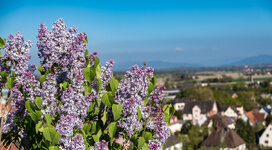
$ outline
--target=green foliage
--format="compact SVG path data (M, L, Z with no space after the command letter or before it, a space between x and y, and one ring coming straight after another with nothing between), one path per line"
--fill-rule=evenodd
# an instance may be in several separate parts
M185 97L189 97L193 99L200 100L214 100L213 92L210 88L204 87L190 87L185 90L187 91L184 91Z
M5 39L2 39L0 36L0 47L3 47L5 44Z
M265 120L266 124L267 127L271 122L272 124L272 115L268 114Z
M86 65L83 71L83 76L86 81L82 85L84 88L84 95L91 94L95 97L88 109L87 116L84 120L84 125L82 129L74 128L73 131L73 136L81 134L84 139L86 149L90 149L90 147L95 145L95 143L103 139L107 140L109 143L109 149L121 149L123 148L121 144L115 143L115 139L119 137L118 131L122 132L122 129L118 127L119 121L123 114L123 106L115 102L116 90L118 89L119 83L114 77L110 79L105 92L100 90L102 90L101 71L100 61L98 57L93 57L93 59L88 59L88 49L85 52ZM57 150L61 149L57 145L61 137L60 133L56 129L56 125L61 117L60 113L56 113L55 115L45 114L42 115L43 105L43 97L34 97L34 99L28 100L25 101L24 106L27 111L26 117L15 120L16 130L23 129L29 134L29 145L27 149L34 149ZM134 129L135 133L131 140L131 149L148 150L148 141L155 138L152 130L144 128L138 129ZM17 76L14 71L9 72L3 71L0 74L4 83L6 83L10 90L14 87L15 80ZM37 69L40 73L39 79L40 85L43 88L47 75L56 73L54 69L44 69L40 64ZM15 136L10 133L8 134L3 134L3 138L4 144L14 142L19 143L23 145L23 141L21 133ZM148 103L148 98L156 87L157 78L152 75L150 83L147 90L148 96L144 98L144 106L152 105ZM163 108L163 113L166 121L169 125L171 115L173 115L175 111L173 105L165 105ZM66 90L73 85L73 80L68 79L64 81L57 81L59 90L61 92ZM92 93L92 84L95 80L97 84L97 93L103 93L97 96ZM31 95L28 92L23 90L23 84L18 87L26 99ZM137 116L138 121L143 121L141 109L137 108ZM4 46L5 40L0 38L0 47ZM130 140L131 137L126 136L122 137L126 140ZM61 94L55 94L57 99L59 100ZM58 106L62 104L62 101L58 101ZM92 66L89 63L90 61L94 61ZM88 42L86 37L84 43ZM142 123L146 126L146 121ZM65 77L65 74L60 75ZM130 109L136 109L135 107ZM56 65L55 67L60 67Z
M111 124L110 122L109 129L109 134L112 139L114 137L117 130L117 122L112 122Z
M190 129L191 129L192 125L193 126L191 121L186 121L183 125L181 131L182 134L188 134Z
M241 119L238 119L236 122L236 129L235 127L236 132L241 138L245 140L247 147L255 147L256 145L256 138L255 134L256 132L252 126L250 125L249 121L245 122Z
M175 111L174 107L170 104L165 104L163 108L163 112L165 121L169 126L170 121L170 117L175 113Z
M49 127L45 127L43 131L43 134L44 138L50 142L50 146L51 144L52 146L58 143L61 136L60 137L60 133L56 132L56 128L52 126L47 126Z
M119 119L120 118L122 114L123 106L120 104L113 104L112 107L112 111L114 118L115 121Z
M104 104L110 107L111 107L114 101L114 98L111 92L106 92L108 93L103 93L101 99Z

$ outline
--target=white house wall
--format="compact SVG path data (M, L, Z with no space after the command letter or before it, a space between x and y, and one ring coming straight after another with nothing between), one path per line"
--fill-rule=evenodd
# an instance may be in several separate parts
M271 147L272 149L272 125L270 124L265 130L261 136L259 140L259 144L262 146L267 147Z

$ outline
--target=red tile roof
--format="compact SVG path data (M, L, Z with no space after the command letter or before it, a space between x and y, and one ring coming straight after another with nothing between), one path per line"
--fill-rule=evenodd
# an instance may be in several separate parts
M260 113L259 111L255 110L253 111L247 112L244 114L248 117L252 124L255 124L259 122L264 122L265 120L265 113Z

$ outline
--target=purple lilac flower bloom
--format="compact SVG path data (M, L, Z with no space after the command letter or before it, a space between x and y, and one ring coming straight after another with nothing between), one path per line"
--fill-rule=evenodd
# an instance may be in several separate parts
M86 148L85 147L84 140L81 134L77 134L77 135L73 137L71 142L68 148L68 150L85 150Z
M46 113L50 114L51 116L56 115L56 114L58 110L57 103L58 105L58 100L56 99L57 89L57 85L55 76L52 74L48 74L46 77L46 81L43 82L42 90L41 95L42 101L43 99L42 108L42 114L44 115Z
M11 34L9 35L5 45L4 46L5 54L2 59L5 61L6 61L6 65L10 68L14 65L14 69L17 75L18 74L22 74L28 70L28 66L27 63L30 58L29 54L30 49L32 46L32 42L30 41L24 42L24 40L21 34L19 32L13 35Z
M60 115L60 119L57 125L57 131L59 131L61 135L61 138L59 143L62 148L67 149L71 142L70 137L73 136L72 130L75 128L81 129L83 126L83 119L87 116L87 112L93 98L92 95L88 94L84 96L83 94L84 90L83 83L86 82L82 74L85 67L85 57L84 53L86 48L84 41L87 35L84 33L77 34L77 29L74 27L67 29L63 19L58 19L54 24L51 31L43 24L40 25L38 37L38 41L37 45L39 50L39 57L43 59L42 66L44 70L52 69L56 73L55 76L51 75L47 75L47 81L44 82L43 87L43 91L42 95L44 100L43 105L44 110L42 111L45 113L49 113L52 115L56 114L56 112L59 108ZM57 85L55 79L61 77L64 72L65 76L65 80L69 79L71 83L68 88L64 91L60 91L62 105L57 106L56 96L57 88L56 90Z
M134 133L134 129L139 130L142 126L142 122L138 120L137 113L137 109L141 110L144 103L144 99L147 95L147 88L153 75L153 68L149 67L145 67L140 68L136 65L131 67L131 71L127 71L125 75L125 79L121 81L119 87L116 92L116 102L122 105L123 107L123 117L120 118L119 122L119 126L124 129L126 133L131 137Z
M153 118L150 122L147 123L147 127L154 132L154 140L150 140L149 142L149 146L156 144L160 149L166 141L167 139L170 135L170 131L164 119L163 113L161 112L159 112L157 116Z
M108 144L105 140L101 140L103 141L97 142L96 141L95 146L90 148L90 150L108 150Z
M109 81L113 76L113 74L112 69L115 62L114 60L110 60L106 62L105 66L102 66L101 69L101 74L100 78L103 84L102 85L102 89L101 91L105 90L106 86L107 86Z
M58 19L54 24L52 28L52 31L49 31L47 27L43 24L40 25L38 37L38 41L37 46L39 50L39 58L43 58L42 67L47 70L48 69L53 67L54 64L60 65L58 66L53 68L57 73L62 73L68 71L67 65L72 65L71 69L71 73L75 73L77 70L76 66L77 68L78 66L80 70L81 69L85 62L84 56L84 52L86 48L86 44L84 42L86 35L87 34L83 33L76 35L77 28L76 30L75 26L74 28L67 29L66 24L65 24L63 19Z

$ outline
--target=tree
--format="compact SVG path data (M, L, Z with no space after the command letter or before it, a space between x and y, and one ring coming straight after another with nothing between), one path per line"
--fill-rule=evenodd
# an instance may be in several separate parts
M247 147L252 147L252 148L256 146L256 138L255 133L256 133L254 129L250 124L249 121L246 122L241 119L238 119L236 122L236 126L235 126L236 128L235 129L237 133L241 138L245 140Z
M189 89L188 87L184 93L186 97L188 97L198 100L212 100L214 99L213 92L210 88L206 87L189 87Z
M112 69L114 64L114 60L110 60L103 66L102 66L96 52L90 53L86 50L88 41L86 33L77 33L77 29L74 27L67 29L63 19L59 19L54 24L51 31L43 24L40 25L37 45L39 52L39 56L42 60L38 68L40 76L34 74L36 67L32 65L28 66L29 55L29 51L32 45L30 41L25 42L20 32L13 35L9 35L7 39L0 38L0 48L4 50L4 55L0 57L1 87L6 85L11 91L11 101L12 111L8 116L2 130L3 134L2 139L4 145L12 143L19 144L19 149L99 149L103 150L110 149L148 149L161 148L170 134L168 126L170 117L175 111L172 105L162 105L162 93L165 89L165 86L156 87L156 78L153 74L154 68L144 66L140 68L136 65L132 66L123 79L119 81L114 78ZM120 143L118 139L123 139Z
M188 141L187 145L191 145L194 149L197 149L201 143L208 134L208 127L206 126L202 126L202 127L197 125L193 125L190 129L188 133L189 143Z
M182 134L188 134L188 133L192 126L193 126L191 121L186 121L183 125L181 131Z
M272 115L268 114L265 120L266 124L267 127L271 122L272 124Z

